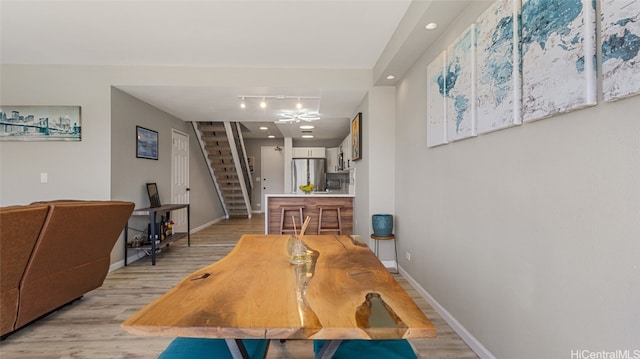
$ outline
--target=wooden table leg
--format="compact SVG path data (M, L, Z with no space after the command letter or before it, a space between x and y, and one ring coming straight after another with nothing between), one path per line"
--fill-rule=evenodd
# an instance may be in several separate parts
M243 343L241 339L225 339L225 341L234 359L250 359L250 358Z
M322 348L318 354L315 358L318 359L328 359L332 358L342 341L343 340L327 340L322 347Z

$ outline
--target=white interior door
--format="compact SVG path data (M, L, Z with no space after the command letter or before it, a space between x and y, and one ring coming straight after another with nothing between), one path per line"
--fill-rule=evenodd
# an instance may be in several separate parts
M172 160L171 203L176 204L189 204L189 135L174 129L172 131ZM186 209L171 212L171 218L174 222L176 232L187 232L187 214Z
M264 198L266 194L284 194L284 152L280 146L261 146L261 204L262 212L266 211Z

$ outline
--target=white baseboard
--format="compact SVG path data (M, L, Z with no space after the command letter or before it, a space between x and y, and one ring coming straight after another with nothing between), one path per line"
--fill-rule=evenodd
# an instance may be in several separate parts
M195 228L192 228L190 232L192 234L196 233L208 227L225 219L225 217L220 217ZM146 256L143 251L138 250L134 251L130 251L134 253L127 257L127 264L132 263ZM124 259L117 262L112 263L109 268L109 273L120 268L124 267Z
M215 219L200 226L191 229L191 234L193 234L199 232L199 231L208 227L211 225L212 225L226 219L224 216Z
M394 269L398 268L396 267L396 263L393 259L392 261L381 261L385 267L385 268L390 269L396 270Z
M469 332L441 305L423 288L401 267L399 269L402 276L406 278L407 280L418 292L440 315L461 338L480 358L487 359L496 359L496 357L486 348Z

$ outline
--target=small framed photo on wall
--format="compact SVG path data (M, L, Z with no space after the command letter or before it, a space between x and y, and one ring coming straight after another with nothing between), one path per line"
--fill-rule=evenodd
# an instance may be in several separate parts
M354 118L351 123L351 137L352 151L352 155L351 159L354 161L360 160L362 157L362 123L362 114L360 111Z
M136 157L140 158L158 160L158 132L138 126L136 126Z

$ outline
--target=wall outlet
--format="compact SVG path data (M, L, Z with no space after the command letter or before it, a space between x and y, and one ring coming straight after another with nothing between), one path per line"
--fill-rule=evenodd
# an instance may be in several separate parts
M43 183L47 183L48 181L48 173L46 172L41 172L40 175L40 182Z
M412 260L411 259L411 255L410 252L406 251L408 252L405 252L405 256L408 261Z

